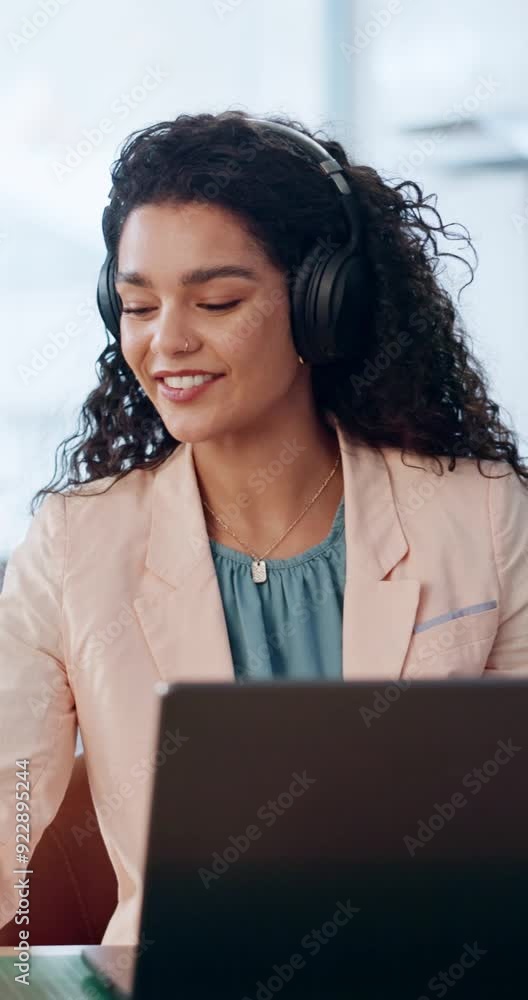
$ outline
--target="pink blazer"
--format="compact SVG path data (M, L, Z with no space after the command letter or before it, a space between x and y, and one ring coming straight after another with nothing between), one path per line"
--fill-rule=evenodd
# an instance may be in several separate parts
M145 844L152 779L156 769L157 680L234 682L233 666L222 605L189 445L183 444L155 471L134 470L106 494L90 497L82 493L104 489L110 479L82 489L76 496L49 495L9 560L0 604L0 927L12 919L18 902L14 889L16 759L30 759L32 850L58 810L72 773L77 722L81 731L89 780L100 827L118 879L119 901L103 938L105 944L137 944ZM410 678L528 676L528 492L505 463L483 463L486 474L511 471L505 478L483 478L474 460L457 460L456 470L435 476L432 461L408 454L403 465L398 448L375 449L353 443L336 424L342 458L345 497L346 579L342 633L344 679L374 681L382 694L389 684ZM76 837L89 837L94 817L80 817ZM178 750L179 733L166 733L165 748Z

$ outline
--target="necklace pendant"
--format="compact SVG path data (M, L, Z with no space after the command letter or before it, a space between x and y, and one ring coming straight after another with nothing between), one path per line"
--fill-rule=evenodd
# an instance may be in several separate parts
M251 567L251 571L252 577L254 583L262 583L267 580L267 576L266 565L265 561L261 559L252 561Z

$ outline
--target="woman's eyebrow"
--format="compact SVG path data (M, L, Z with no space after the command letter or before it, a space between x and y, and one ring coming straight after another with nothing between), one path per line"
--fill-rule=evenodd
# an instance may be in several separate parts
M215 278L228 277L240 277L249 280L257 280L258 276L256 271L246 266L225 264L207 268L197 268L183 273L180 278L180 285L185 286L204 283ZM153 288L153 282L138 271L118 271L115 277L115 283L126 283L140 287Z

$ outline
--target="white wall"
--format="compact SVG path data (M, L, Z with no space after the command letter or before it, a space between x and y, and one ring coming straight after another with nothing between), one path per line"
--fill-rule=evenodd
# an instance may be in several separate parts
M0 8L1 61L0 66L0 110L4 153L0 162L0 314L3 354L0 376L0 556L6 555L27 531L29 499L53 474L55 446L74 429L77 409L95 383L94 362L106 341L95 303L97 274L105 254L99 223L110 186L109 168L124 137L134 130L182 112L217 111L230 107L244 108L257 115L286 112L316 127L325 111L324 0L243 0L224 5L207 0L186 3L167 0L71 0L57 4L55 17L47 17L38 1L14 0ZM64 172L68 150L83 140L89 144L77 164ZM55 345L63 344L52 359Z
M437 207L445 222L463 223L469 230L480 259L474 283L462 293L460 307L476 353L484 361L491 379L494 396L506 409L522 438L521 451L528 455L528 396L526 392L528 308L527 277L528 253L528 163L514 166L515 157L528 154L528 61L526 57L528 6L521 0L484 4L475 0L357 0L347 8L335 46L336 57L343 59L350 108L341 136L359 160L372 164L389 180L413 179L438 196ZM487 168L452 169L459 161L488 163ZM462 244L444 242L442 249L466 254ZM463 272L449 265L449 275L463 285ZM429 124L438 126L434 132L404 132ZM480 127L470 127L474 117L481 121ZM454 123L458 126L454 132L445 126Z

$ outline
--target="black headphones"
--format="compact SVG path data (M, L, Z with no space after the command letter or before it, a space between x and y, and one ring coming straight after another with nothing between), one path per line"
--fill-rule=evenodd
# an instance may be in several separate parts
M324 237L313 246L305 256L292 281L290 290L292 335L297 353L306 361L313 364L325 364L357 357L359 339L363 340L370 313L370 278L365 257L361 250L362 229L358 204L340 164L315 140L285 125L262 119L246 119L270 130L284 135L307 151L338 190L347 222L348 234L346 243L336 249L325 246ZM112 254L108 253L100 272L97 290L97 304L106 328L119 342L120 330L121 301L115 287L115 274L116 260ZM105 216L109 209L108 205L103 211L103 233Z

